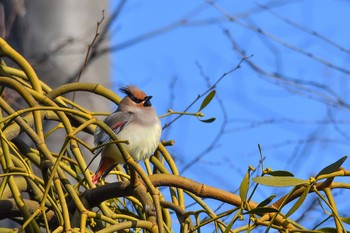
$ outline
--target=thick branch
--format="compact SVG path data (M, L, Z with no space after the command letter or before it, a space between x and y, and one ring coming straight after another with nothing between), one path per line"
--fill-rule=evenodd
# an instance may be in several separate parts
M18 217L23 217L23 215L17 205L14 199L13 198L9 198L5 200L0 200L0 219L4 219ZM40 206L40 204L36 201L31 200L27 199L23 199L24 202L26 206L30 213L31 214L33 214ZM48 220L51 220L54 215L54 211L50 210L46 212L46 216Z
M87 190L81 197L81 198L87 209L90 209L99 205L104 201L114 198L120 197L131 196L132 194L132 186L131 186L129 181L125 181L121 182L116 182L96 187L97 188ZM75 208L75 204L73 200L70 207L71 213Z

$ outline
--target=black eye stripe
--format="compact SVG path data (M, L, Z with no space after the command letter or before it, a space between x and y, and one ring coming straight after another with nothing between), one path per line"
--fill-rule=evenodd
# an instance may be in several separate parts
M128 94L129 98L131 98L132 101L136 103L140 103L144 101L147 97L145 99L141 100L136 98L134 95L130 94L129 96Z
M143 99L139 99L135 97L127 87L123 88L120 88L120 91L126 94L133 102L138 103L144 102L148 97L147 96Z

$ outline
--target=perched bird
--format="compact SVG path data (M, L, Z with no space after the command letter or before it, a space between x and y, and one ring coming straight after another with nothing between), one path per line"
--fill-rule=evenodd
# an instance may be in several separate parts
M161 133L162 130L160 121L154 109L151 104L150 100L153 96L148 96L136 86L131 85L120 89L126 96L121 101L117 110L106 118L104 121L114 132L119 140L126 140L130 143L124 145L129 153L136 162L150 157L157 148ZM122 155L118 148L115 144L110 144L100 148L95 153L95 154L89 165L101 152L101 159L98 168L91 181L96 184L101 177L105 177L116 165L125 163ZM110 136L99 127L97 126L94 137L94 141L97 146L103 144L112 140Z

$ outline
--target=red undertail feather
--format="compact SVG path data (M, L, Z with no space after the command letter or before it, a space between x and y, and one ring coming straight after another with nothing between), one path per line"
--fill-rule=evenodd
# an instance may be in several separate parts
M92 178L92 182L95 184L99 181L100 177L104 174L106 170L112 166L114 161L110 159L106 158L101 158L101 161L98 169L95 173Z

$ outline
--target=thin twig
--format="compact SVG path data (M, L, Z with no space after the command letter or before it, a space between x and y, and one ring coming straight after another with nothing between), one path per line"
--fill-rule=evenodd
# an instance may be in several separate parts
M195 164L200 161L200 159L213 150L220 140L221 138L224 134L226 127L228 123L228 115L224 105L223 102L220 97L216 94L214 98L218 101L221 111L222 109L223 120L221 124L220 128L218 132L210 144L196 156L189 162L184 166L180 172L182 174L191 167ZM202 77L206 80L208 88L211 90L213 85L212 86L211 84L208 76L204 73L203 69L200 65L199 63L196 63L200 73ZM220 82L223 77L220 78L214 85L215 85L219 82Z
M242 21L231 15L225 10L219 6L216 2L210 0L206 1L225 16L226 16L228 20L256 33L262 35L279 44L289 49L305 56L322 64L347 75L350 75L350 70L332 63L327 60L315 55L315 54L311 53L300 47L291 44L279 37L262 29L262 28L249 24L245 23Z
M92 41L88 46L88 49L85 58L84 62L79 72L79 74L76 81L79 82L80 82L81 76L83 72L87 66L87 64L90 54L91 50L100 34L99 31L100 26L102 23L105 17L104 14L104 10L102 10L102 16L101 20L97 22L97 25L94 37ZM77 92L73 92L73 96L72 100L73 102L75 101L76 93Z
M271 72L265 70L252 61L248 59L247 63L252 69L263 77L269 77L268 81L272 82L275 84L284 88L288 91L292 93L304 96L311 99L316 100L323 103L331 106L335 106L347 109L350 109L350 103L347 102L333 90L329 86L325 85L312 81L306 81L298 79L294 79L286 76L279 73ZM224 29L224 33L230 41L233 47L233 50L237 52L242 58L246 57L246 53L242 50L234 39L229 30Z
M102 12L102 16L101 20L97 22L97 25L94 37L92 41L88 46L88 48L83 65L81 69L80 70L77 80L77 82L79 82L81 77L82 73L86 67L87 63L91 50L100 34L99 31L100 26L105 18L104 13L104 9Z
M197 101L207 94L216 87L218 83L222 81L222 79L226 77L228 75L237 70L241 67L241 64L253 56L251 55L252 56L242 58L238 64L237 65L237 66L230 70L224 73L214 84L201 94L198 95L183 111L183 112L187 112ZM168 123L167 123L163 126L163 130L168 127L180 118L183 115L179 115L176 117Z
M282 15L272 11L271 7L265 4L263 5L257 4L257 6L269 13L273 16L282 21L304 32L321 40L335 47L341 51L345 53L350 54L350 50L340 45L331 39L331 37L327 37L318 32L314 30L309 29L303 25L298 23L297 22L287 18Z

